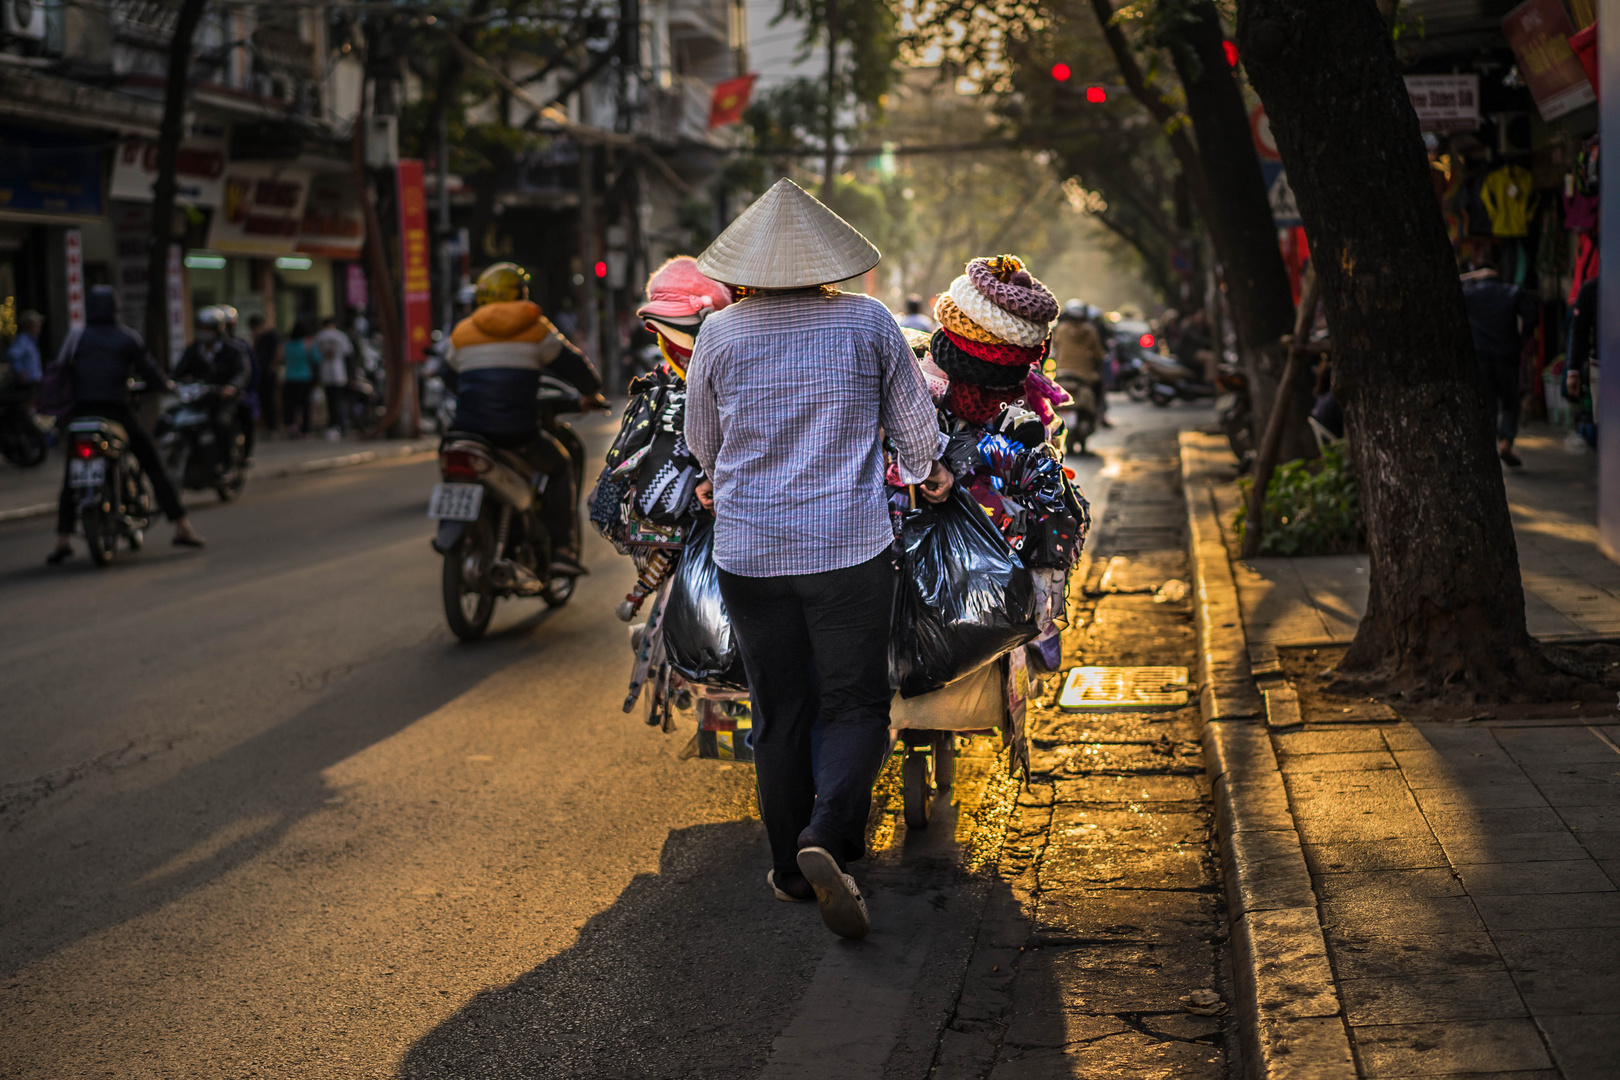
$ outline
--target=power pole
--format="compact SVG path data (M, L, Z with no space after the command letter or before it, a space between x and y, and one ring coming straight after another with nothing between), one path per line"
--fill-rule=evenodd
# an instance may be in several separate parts
M157 362L165 371L170 367L173 345L169 340L169 301L168 288L171 245L174 241L173 226L178 152L183 138L185 103L193 41L205 7L205 0L183 0L169 47L163 114L158 138L158 175L153 188L151 247L148 258L148 288L145 309L145 341Z

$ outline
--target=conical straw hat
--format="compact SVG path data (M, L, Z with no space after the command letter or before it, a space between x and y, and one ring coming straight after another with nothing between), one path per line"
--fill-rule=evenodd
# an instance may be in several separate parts
M860 232L789 179L783 178L738 216L696 261L702 273L730 285L766 289L790 289L833 283L857 277L878 264L881 254Z

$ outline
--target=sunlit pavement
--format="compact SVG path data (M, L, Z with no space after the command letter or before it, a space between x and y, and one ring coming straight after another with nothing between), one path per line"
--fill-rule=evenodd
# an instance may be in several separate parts
M970 746L953 807L940 807L928 832L908 834L893 801L881 804L873 859L856 869L871 900L875 933L861 946L837 943L809 905L779 904L765 888L766 851L747 765L679 759L684 733L667 736L620 712L629 649L611 609L631 584L630 565L592 538L588 576L567 608L548 613L536 602L503 603L489 639L463 647L444 628L425 506L435 467L421 459L253 484L240 504L196 515L211 545L201 554L171 549L159 527L145 550L105 570L44 567L50 521L0 526L0 684L6 686L0 771L0 1059L6 1076L690 1077L834 1075L983 1075L1067 1075L1099 1054L1156 1055L1213 1076L1221 1067L1211 1024L1186 1025L1179 997L1219 976L1204 798L1185 752L1197 735L1191 713L1077 722L1043 712L1037 782L1016 804L987 739ZM1149 597L1105 598L1071 639L1071 661L1188 663L1185 604L1141 609L1147 637L1134 636L1132 608ZM1072 462L1090 493L1121 476L1141 490L1126 434L1209 422L1209 411L1120 403L1094 458ZM1170 577L1180 531L1163 531L1150 550L1130 538L1130 519L1162 513L1149 498L1098 535L1103 551L1165 559L1143 573ZM1144 964L1175 955L1156 998L1126 969L1081 985L1063 973L1098 964ZM1128 952L1074 942L1101 934L1130 939ZM598 453L614 427L597 419L584 428Z

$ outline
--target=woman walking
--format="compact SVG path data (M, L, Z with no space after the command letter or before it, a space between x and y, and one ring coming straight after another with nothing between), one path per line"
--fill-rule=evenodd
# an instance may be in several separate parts
M872 786L887 751L890 697L887 656L896 572L884 482L883 431L895 447L900 476L934 502L945 499L953 477L937 459L941 442L935 408L916 361L892 314L875 298L840 292L835 286L876 266L881 254L859 232L791 181L784 178L739 216L697 261L699 270L744 296L707 319L688 368L686 438L708 477L698 495L716 514L714 551L723 595L749 676L759 803L774 857L768 880L779 900L818 900L827 927L844 937L861 938L870 929L865 903L845 866L863 855Z

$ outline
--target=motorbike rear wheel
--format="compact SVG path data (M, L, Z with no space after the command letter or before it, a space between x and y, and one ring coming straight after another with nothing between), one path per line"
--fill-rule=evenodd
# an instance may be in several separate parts
M1157 391L1151 391L1149 397L1153 405L1162 408L1167 408L1175 398Z
M37 466L44 462L48 454L48 442L46 434L31 424L11 431L0 433L0 454L13 464L25 468Z
M111 563L115 554L119 532L117 516L97 506L81 510L81 522L91 560L97 566L105 567Z
M491 620L495 603L495 596L477 590L471 579L483 576L477 572L481 563L486 570L493 553L485 549L490 539L484 529L469 529L464 539L443 558L442 595L448 625L454 634L462 641L476 641L484 635Z
M543 597L548 608L559 608L567 604L574 592L577 581L577 577L557 575L551 578Z
M1144 372L1138 372L1131 376L1124 386L1125 391L1131 399L1139 402L1148 400L1152 391L1152 379Z

